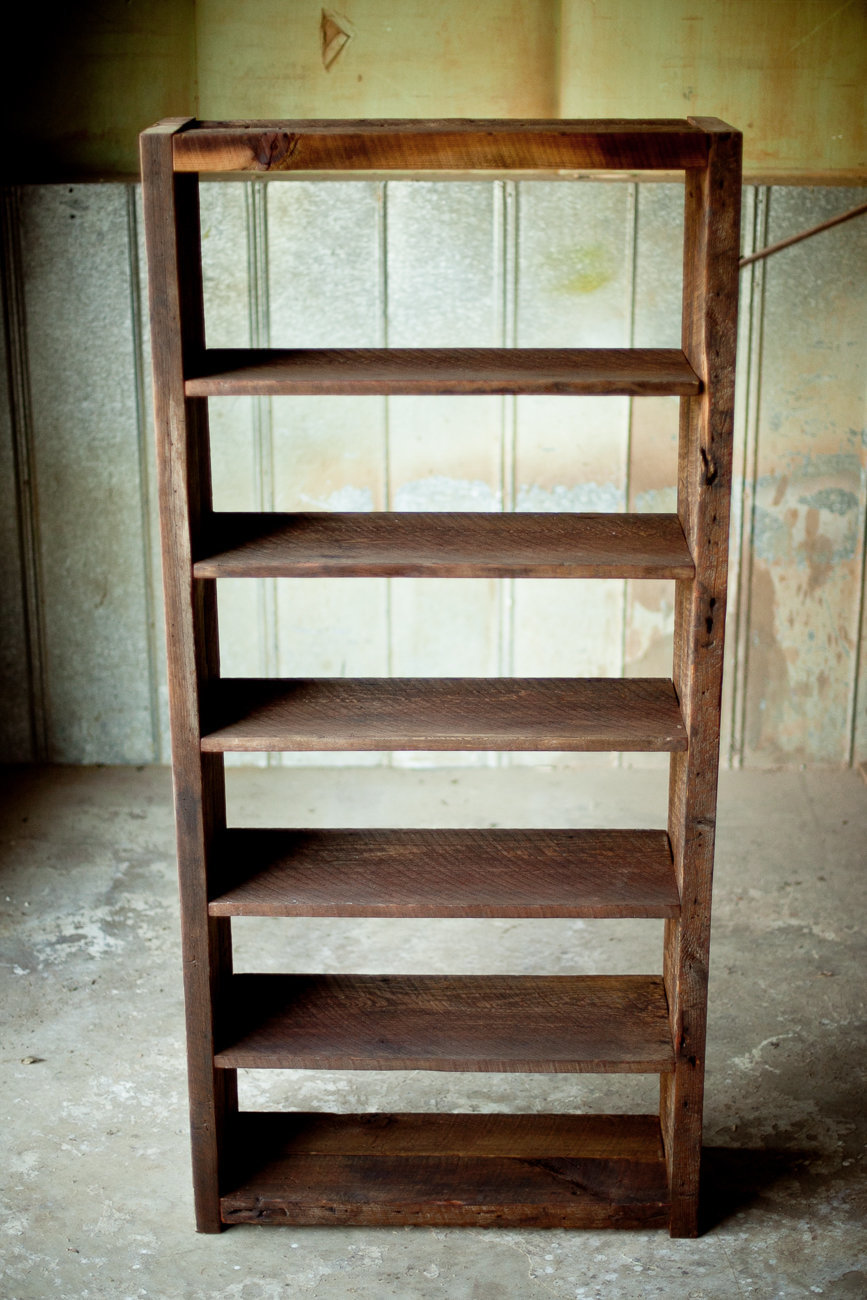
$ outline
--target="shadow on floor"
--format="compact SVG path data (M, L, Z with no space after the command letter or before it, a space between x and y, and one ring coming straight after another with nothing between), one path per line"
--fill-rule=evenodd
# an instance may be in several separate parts
M702 1154L700 1232L704 1234L721 1225L737 1213L752 1206L782 1180L802 1175L806 1167L818 1156L818 1152L805 1150L774 1148L743 1149L722 1147L705 1147Z

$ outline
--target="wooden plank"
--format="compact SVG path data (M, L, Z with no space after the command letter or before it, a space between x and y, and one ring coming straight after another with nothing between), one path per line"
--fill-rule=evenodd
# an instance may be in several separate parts
M667 1186L657 1116L424 1114L288 1115L240 1114L234 1139L239 1158L221 1205L225 1222L316 1224L548 1227L662 1226L668 1221Z
M187 396L264 395L480 395L488 394L657 395L688 395L700 392L700 383L680 349L410 348L359 348L351 349L210 349L191 359L186 371Z
M659 976L518 976L234 975L214 1064L227 1068L434 1070L444 1071L654 1073L670 1070L674 1061L663 981Z
M710 149L708 168L687 173L685 219L683 341L686 352L703 381L702 396L682 402L678 475L678 508L696 566L695 581L676 584L674 678L689 736L688 752L674 757L671 764L669 829L683 908L680 918L666 923L664 970L677 1053L676 1074L662 1083L661 1118L671 1187L673 1236L697 1235L707 1004L707 988L725 614L737 319L741 135L717 119L695 119L708 133Z
M285 514L225 513L212 515L206 526L194 570L196 578L343 576L486 578L689 578L695 571L678 517L672 514L444 513L316 513Z
M673 751L686 747L686 737L674 688L667 679L456 678L280 679L238 679L211 683L201 745L204 752L254 751L422 749L428 750Z
M653 1165L664 1158L658 1115L463 1113L369 1113L287 1112L239 1112L233 1124L233 1144L238 1151L234 1169L239 1170L245 1163L258 1164L263 1155L280 1159L302 1155L386 1156L399 1157L450 1155L482 1157L620 1159Z
M615 170L667 170L704 165L708 153L703 133L685 120L471 120L412 120L204 122L175 140L174 165L177 171L225 172L246 171L269 174L330 171L370 173L396 171L471 172L476 170L498 173L592 169Z
M670 917L680 912L667 834L661 831L615 830L402 830L380 829L322 830L227 830L214 877L223 883L208 907L212 916L584 917Z
M168 672L181 912L193 1168L197 1224L200 1231L220 1232L219 1177L226 1117L238 1108L235 1074L216 1074L213 1064L213 1007L231 967L230 921L207 916L207 861L214 835L225 828L225 798L222 758L199 752L199 690L219 673L215 582L201 582L194 591L191 578L192 536L199 531L201 515L211 509L207 402L184 398L183 358L203 348L204 332L200 261L198 187L196 177L176 177L172 171L172 137L185 120L173 119L144 133L141 138L143 195L152 333L154 402L167 637Z

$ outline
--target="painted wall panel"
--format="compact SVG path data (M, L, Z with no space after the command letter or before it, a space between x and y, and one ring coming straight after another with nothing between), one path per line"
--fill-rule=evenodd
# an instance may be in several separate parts
M632 187L619 185L568 186L552 183L522 183L518 187L515 341L520 346L628 346L631 330L632 250L634 208ZM624 398L529 397L516 399L515 462L515 507L532 511L623 511L625 504L629 402ZM569 582L516 582L513 615L513 672L523 675L621 675L622 665L623 582L596 581L576 587ZM575 756L564 755L553 761L575 763ZM541 762L538 756L526 755L516 761ZM592 761L612 762L608 755Z
M387 184L387 338L390 346L495 346L501 342L501 269L497 243L502 237L498 186L488 184L395 183ZM501 507L502 400L496 397L428 398L389 398L389 501L396 510L493 510ZM395 675L478 676L498 673L501 583L472 580L455 582L406 579L390 583L391 664ZM403 766L442 760L427 755L399 754L394 760ZM457 764L487 764L486 755L458 754L450 759Z
M155 447L150 323L149 319L147 269L141 187L130 183L127 187L127 201L134 227L134 247L131 258L131 282L133 309L135 375L137 391L140 478L142 486L142 504L141 511L147 628L151 669L151 694L154 717L154 752L151 762L168 763L171 755L161 552L158 503L159 499Z
M48 714L48 758L61 762L136 762L157 749L147 634L147 609L130 278L131 238L126 188L118 186L29 187L23 195L23 243L38 512Z
M329 186L305 184L261 188L266 204L266 267L268 342L273 346L380 346L384 341L383 186L334 182ZM273 471L271 482L272 508L279 510L369 510L385 508L386 423L384 398L305 397L275 399L270 407ZM388 674L388 585L382 580L307 580L275 582L275 651L272 672L287 676L374 676ZM324 765L367 765L381 761L380 754L319 754L314 761ZM270 759L287 765L311 761L306 755L282 755Z
M867 257L867 226L863 221L832 230L776 256L766 270L761 365L760 427L752 518L752 557L744 762L766 764L813 761L840 763L848 759L852 694L857 662L857 594L862 578L864 430L864 341L867 336L867 309L861 289ZM775 241L857 202L855 191L777 189L771 197L768 233Z

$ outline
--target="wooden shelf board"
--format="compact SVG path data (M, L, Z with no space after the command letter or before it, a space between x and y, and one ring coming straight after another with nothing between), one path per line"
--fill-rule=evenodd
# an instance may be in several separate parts
M454 678L292 679L225 679L213 683L208 698L201 747L204 752L254 751L419 749L424 750L676 751L686 749L686 735L673 685L668 679Z
M631 395L697 395L702 383L680 349L377 348L373 349L261 349L207 350L192 363L184 385L187 396L352 394L357 395L516 394Z
M240 1113L234 1123L221 1211L223 1223L254 1222L293 1225L571 1227L648 1227L668 1224L669 1199L658 1117L641 1115L375 1114L348 1115Z
M220 838L212 876L224 884L209 906L211 916L520 917L676 917L680 911L668 837L665 831L617 830L403 830L381 829L317 830L230 830Z
M281 173L337 170L344 173L400 170L434 172L489 170L495 174L516 171L540 172L577 169L638 170L679 169L704 166L708 155L707 139L701 129L682 119L626 120L395 120L319 121L201 122L174 137L173 164L176 171Z
M225 1011L219 1019L216 1065L223 1068L424 1069L448 1071L658 1073L673 1070L673 1053L666 997L661 976L537 976L261 975L241 974L228 981Z
M210 519L194 569L196 578L347 576L471 578L693 578L694 567L677 514L595 514L427 512L401 513L385 512L264 514L249 513L215 513Z

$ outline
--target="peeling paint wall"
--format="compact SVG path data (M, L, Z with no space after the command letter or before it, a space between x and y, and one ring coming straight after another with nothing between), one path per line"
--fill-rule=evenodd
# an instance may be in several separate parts
M2 483L2 756L9 761L166 762L168 751L139 194L133 185L25 187L6 205L7 286L17 288L0 396ZM203 223L208 334L211 345L678 345L683 188L673 185L517 183L297 183L257 186L229 183L204 186ZM864 430L867 220L836 227L743 273L723 760L732 765L842 764L867 756L867 642L863 594L867 467ZM669 510L675 498L677 406L675 399L331 398L218 399L211 403L216 505L224 509ZM224 581L219 593L224 670L230 674L335 675L494 674L669 675L671 663L673 586L668 583L371 580ZM863 190L749 187L743 200L746 251L793 233L863 199ZM330 763L533 763L537 756L322 755ZM611 763L600 755L555 757L554 762Z

